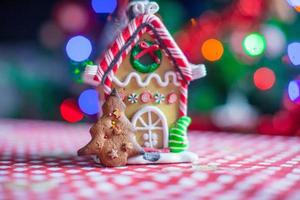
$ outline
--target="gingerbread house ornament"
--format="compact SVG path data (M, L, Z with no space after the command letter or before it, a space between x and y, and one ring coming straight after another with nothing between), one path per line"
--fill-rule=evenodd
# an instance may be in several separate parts
M196 155L188 151L187 128L191 121L187 114L187 110L188 86L191 81L204 77L206 73L204 64L196 65L190 63L164 25L159 17L155 15L159 8L158 3L138 0L129 2L128 9L128 14L130 19L127 25L100 59L98 65L87 66L84 75L85 81L96 86L104 97L110 94L112 89L116 89L122 97L127 107L126 111L126 115L131 121L136 130L136 139L140 145L149 151L156 151L161 152L161 159L155 162L161 163L184 162L192 162L198 159ZM149 161L143 160L141 156L129 159L128 163L148 163ZM106 101L103 98L100 102Z

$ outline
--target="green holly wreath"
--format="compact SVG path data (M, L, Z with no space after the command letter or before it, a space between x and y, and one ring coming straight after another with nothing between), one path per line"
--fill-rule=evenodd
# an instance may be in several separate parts
M133 49L131 55L130 61L132 65L135 70L141 73L151 73L153 72L160 66L162 58L162 53L160 50L159 45L153 42L147 41L140 41ZM149 64L145 64L139 59L146 55L146 54L150 56L150 57L153 62Z

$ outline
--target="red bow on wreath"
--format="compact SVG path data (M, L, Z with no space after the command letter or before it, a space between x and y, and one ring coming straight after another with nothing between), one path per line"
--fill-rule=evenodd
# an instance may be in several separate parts
M160 63L160 59L155 53L155 51L159 50L159 46L158 44L154 44L150 46L149 44L144 41L142 41L139 45L139 46L142 50L141 52L137 54L137 55L133 58L137 60L143 56L148 53L154 61L158 64Z

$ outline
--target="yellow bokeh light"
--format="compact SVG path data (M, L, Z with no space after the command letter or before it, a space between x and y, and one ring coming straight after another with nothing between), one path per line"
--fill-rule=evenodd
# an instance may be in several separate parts
M201 51L203 56L206 60L214 62L214 61L218 61L222 56L224 52L224 49L222 44L219 40L215 39L207 39L203 44L201 48Z

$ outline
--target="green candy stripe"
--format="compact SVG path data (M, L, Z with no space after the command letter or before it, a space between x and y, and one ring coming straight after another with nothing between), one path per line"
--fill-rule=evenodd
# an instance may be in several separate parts
M187 149L186 147L173 147L171 152L179 153Z
M186 135L184 133L185 130L184 130L177 128L173 128L170 130L170 134L177 134L182 136Z
M173 143L169 143L172 144L172 148L186 148L189 146L186 144L181 144Z
M188 142L184 141L170 140L169 139L169 143L178 144L183 144L181 143L188 144L186 143Z
M179 125L177 124L181 124L187 127L188 126L189 126L191 122L191 118L187 117L183 117L179 119L176 124Z
M187 133L187 129L191 122L191 118L186 116L182 117L181 117L169 131L169 145L170 151L175 153L179 153L187 149L188 147L188 141L186 133Z
M186 126L183 124L177 124L176 128L180 129L181 131L185 131L186 130Z
M169 140L174 140L181 141L182 142L186 140L186 138L182 136L175 135L171 134L173 135L170 135Z

